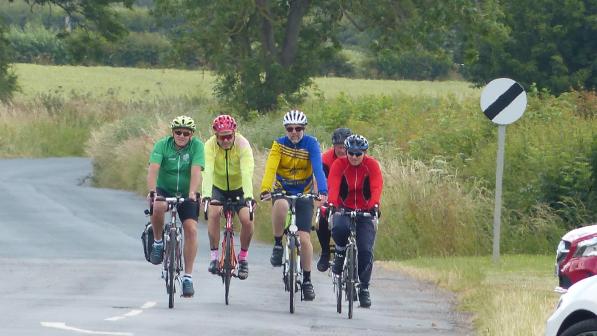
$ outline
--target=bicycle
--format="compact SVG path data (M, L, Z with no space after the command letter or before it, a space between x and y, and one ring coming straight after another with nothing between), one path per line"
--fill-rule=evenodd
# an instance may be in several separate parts
M235 207L243 205L237 196L236 200L228 199L223 203L216 200L206 200L204 207L204 217L206 221L208 218L208 205L224 206L221 212L226 221L224 233L224 237L222 243L222 250L223 252L218 263L217 273L222 277L222 281L225 287L225 302L227 306L229 303L229 292L231 277L238 277L235 272L238 262L234 247L234 241L233 220ZM253 221L253 206L252 202L248 202L250 220Z
M294 313L295 309L295 293L300 290L301 292L301 301L303 300L302 285L302 268L300 265L300 241L298 233L298 228L296 224L296 201L301 198L315 200L320 200L317 195L309 193L305 194L289 195L282 191L270 194L272 198L281 197L287 200L289 204L284 230L285 239L283 241L283 265L282 269L283 275L283 281L285 285L285 291L289 292L289 307L290 313Z
M348 318L352 320L353 314L353 304L357 299L355 294L360 285L358 277L358 251L356 241L356 229L357 217L373 218L375 225L378 219L377 210L373 213L366 211L342 209L334 214L332 210L329 215L329 222L332 223L332 217L336 215L347 216L350 218L350 231L345 252L344 264L340 275L332 273L332 277L333 285L337 301L337 313L342 314L342 305L343 293L348 303Z
M164 244L164 253L162 275L162 279L165 279L167 293L169 297L169 308L174 308L174 293L176 293L176 282L180 282L180 274L183 269L182 261L183 255L183 237L182 226L177 225L177 205L181 204L186 200L178 195L175 197L169 197L155 196L154 192L150 192L150 208L148 212L149 216L153 214L153 205L155 201L163 201L167 202L167 211L170 211L170 222L165 223L163 232Z

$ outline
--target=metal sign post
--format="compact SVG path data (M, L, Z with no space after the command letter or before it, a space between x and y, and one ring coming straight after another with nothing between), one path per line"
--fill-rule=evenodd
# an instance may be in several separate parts
M493 261L497 263L499 261L500 251L500 241L501 221L502 185L504 161L506 125L498 125L498 148L497 153L495 197L494 217L493 224Z
M490 120L498 125L498 146L496 164L496 171L495 202L493 226L493 262L499 263L500 250L502 187L505 146L506 125L518 120L522 115L526 109L527 99L524 89L516 82L507 78L499 78L492 81L483 89L480 102L482 111Z

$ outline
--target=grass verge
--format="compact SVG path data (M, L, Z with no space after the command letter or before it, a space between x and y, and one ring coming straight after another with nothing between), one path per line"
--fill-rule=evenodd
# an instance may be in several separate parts
M459 309L474 314L474 325L477 335L506 336L543 335L545 330L545 322L554 309L559 297L552 289L557 285L557 280L552 274L554 258L550 256L506 255L501 257L499 264L493 264L491 257L459 257L437 258L420 258L397 262L384 262L383 265L391 269L402 271L417 279L431 282L440 287L456 293L459 301Z

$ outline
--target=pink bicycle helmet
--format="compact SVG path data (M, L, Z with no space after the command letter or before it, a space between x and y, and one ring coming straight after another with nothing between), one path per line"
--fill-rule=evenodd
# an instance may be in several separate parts
M237 127L237 124L234 118L229 115L218 115L214 120L212 124L212 126L213 130L217 132L224 131L235 131Z

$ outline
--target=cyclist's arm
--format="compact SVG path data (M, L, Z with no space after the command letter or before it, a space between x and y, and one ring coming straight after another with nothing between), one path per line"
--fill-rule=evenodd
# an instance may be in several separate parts
M202 177L202 197L207 197L211 198L212 194L214 173L215 158L216 154L213 144L214 139L212 136L206 143L204 148L205 150L205 169L204 173Z
M201 172L205 165L205 160L204 145L199 139L195 138L193 145L195 147L193 150L193 154L191 162L189 190L189 199L195 199L195 193L200 191L199 189L201 185Z
M189 187L189 198L194 199L196 198L195 193L199 191L199 187L201 184L201 166L197 165L192 165L191 168L191 175Z
M321 153L319 146L319 144L315 138L312 139L314 140L312 143L309 150L310 161L311 161L313 173L315 177L317 182L318 190L321 193L327 193L328 191L326 177L323 170L322 160Z
M328 202L332 204L337 207L340 205L340 188L342 176L342 173L344 169L341 164L341 160L336 160L332 165L328 177L329 189L328 198Z
M271 191L274 181L275 177L281 157L281 148L277 141L274 141L266 162L265 169L261 185L261 192L267 192Z
M164 142L161 141L156 142L152 151L150 155L149 162L147 178L147 185L149 191L155 191L157 184L157 179L163 157L163 146Z
M156 190L157 178L159 172L160 166L160 164L156 163L150 163L148 168L147 181L148 190L150 191L154 191Z
M253 186L252 182L254 169L254 161L252 149L248 141L244 137L239 140L240 158L240 168L241 172L242 184L243 193L245 198L254 198L253 191Z
M379 163L371 157L371 163L369 168L370 174L370 180L371 198L369 202L370 209L376 204L380 204L380 202L383 186L383 179L381 169Z

